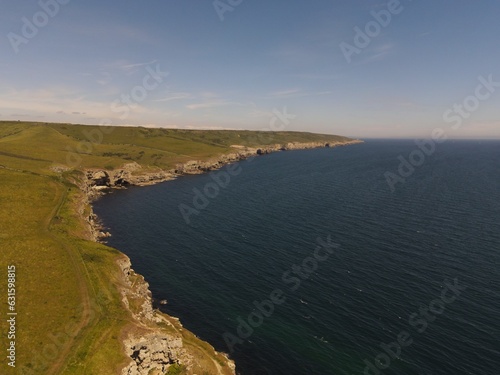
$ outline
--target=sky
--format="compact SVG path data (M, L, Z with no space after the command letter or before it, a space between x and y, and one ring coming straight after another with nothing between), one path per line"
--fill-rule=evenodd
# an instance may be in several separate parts
M0 17L0 120L10 120L189 128L306 131L366 138L430 138L436 129L441 129L452 138L500 138L500 2L496 0L388 0L265 0L151 0L147 1L65 0L4 0Z

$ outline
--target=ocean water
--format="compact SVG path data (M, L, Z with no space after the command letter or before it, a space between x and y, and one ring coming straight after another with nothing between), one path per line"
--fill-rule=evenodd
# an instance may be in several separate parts
M114 191L97 202L94 209L113 234L108 243L130 256L135 270L146 277L156 300L167 299L164 311L180 318L183 325L221 351L230 352L241 375L266 374L386 374L445 375L456 374L499 375L500 368L500 141L448 141L439 145L411 174L391 190L384 175L388 171L397 174L400 155L407 159L417 146L410 140L369 140L363 144L337 148L275 153L233 165L229 176L220 171L198 176L188 176L153 186ZM192 204L197 192L205 190L211 198L198 198L198 209ZM192 209L188 225L178 206ZM216 178L225 187L214 188Z

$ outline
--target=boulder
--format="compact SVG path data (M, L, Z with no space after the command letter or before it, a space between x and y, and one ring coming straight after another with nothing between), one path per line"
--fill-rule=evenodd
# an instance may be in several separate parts
M122 375L147 375L156 371L161 374L166 373L171 365L175 364L179 364L181 360L188 363L192 360L187 355L183 347L182 338L173 336L152 334L137 340L132 340L126 343L127 354L131 357L132 361L127 367L122 370Z

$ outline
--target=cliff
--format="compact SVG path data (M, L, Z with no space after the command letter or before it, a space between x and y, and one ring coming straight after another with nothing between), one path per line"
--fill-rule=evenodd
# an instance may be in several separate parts
M274 152L294 150L344 146L363 142L359 140L350 140L348 141L316 142L292 142L284 144L277 144L259 147L249 147L237 145L232 145L233 152L222 154L215 158L211 158L207 160L193 160L177 164L175 168L167 170L147 171L142 169L141 165L135 162L125 164L119 169L108 171L101 169L87 169L86 173L88 189L87 190L91 197L98 195L101 192L113 188L121 188L131 185L145 186L174 179L182 175L186 175L199 174L219 169L230 163L241 161L251 157L269 154Z
M196 373L200 364L194 362L201 357L192 348L193 343L187 346L186 341L200 341L198 348L210 352L206 358L211 360L217 374L226 375L235 374L235 364L224 355L216 352L211 346L205 345L198 338L186 336L191 334L185 331L179 321L152 308L152 299L148 284L141 275L136 274L131 267L130 259L124 257L117 262L123 274L122 285L120 291L123 303L134 319L136 327L134 331L127 334L123 341L125 353L131 360L122 370L122 375L142 375L163 374L167 373L171 367L182 369L187 373Z

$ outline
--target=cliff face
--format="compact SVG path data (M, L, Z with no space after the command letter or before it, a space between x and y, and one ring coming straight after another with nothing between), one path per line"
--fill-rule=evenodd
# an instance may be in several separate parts
M170 366L181 363L186 364L192 363L192 359L183 348L183 342L181 337L174 335L166 334L160 330L155 330L155 324L163 321L159 313L153 311L151 294L148 284L142 276L136 274L131 267L130 259L125 257L117 262L123 273L123 286L120 290L123 304L130 312L136 323L144 329L128 335L123 342L126 354L131 358L130 362L122 371L122 375L150 375L154 370L163 375Z
M122 370L122 375L148 375L153 373L164 374L168 371L171 366L179 365L179 363L188 363L192 362L192 358L188 357L183 347L182 339L167 335L161 335L151 334L136 340L126 340L125 344L127 353L133 360L131 364L126 367Z
M259 147L248 147L236 145L230 146L238 151L222 155L217 158L205 161L193 160L181 165L178 165L176 169L169 172L176 174L198 174L213 170L219 169L229 163L235 162L246 159L250 157L258 156L280 151L320 148L341 146L362 142L357 140L354 140L346 142L333 142L329 143L321 142L298 143L298 142L282 144L277 144Z
M184 329L178 320L153 309L151 294L148 284L141 275L136 274L131 267L130 259L124 255L118 262L123 276L120 290L123 304L129 311L134 320L135 328L126 334L123 341L124 349L130 361L122 370L121 375L141 375L166 374L173 365L183 368L186 374L195 374L202 369L209 370L196 362L200 357L200 350L204 355L205 359L211 366L211 374L230 375L235 375L235 364L225 356L217 352L211 347L194 336ZM187 339L189 342L189 346L184 345Z
M236 151L229 153L223 154L215 158L205 161L195 160L189 161L183 164L179 164L174 168L169 170L149 171L143 170L139 164L134 162L123 165L122 168L113 171L97 170L87 170L87 178L88 192L91 196L98 195L101 191L113 188L121 188L130 185L138 185L143 186L174 179L179 176L187 174L199 174L218 169L227 164L243 160L255 156L267 154L274 152L292 150L343 146L363 142L358 140L340 142L336 141L327 143L323 142L293 143L277 144L259 147L248 147L237 145L230 146Z

